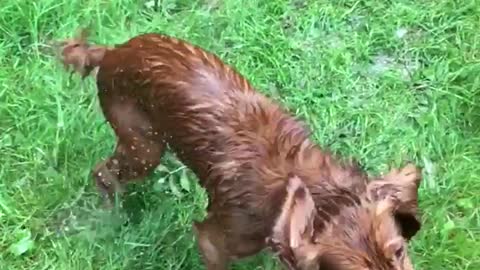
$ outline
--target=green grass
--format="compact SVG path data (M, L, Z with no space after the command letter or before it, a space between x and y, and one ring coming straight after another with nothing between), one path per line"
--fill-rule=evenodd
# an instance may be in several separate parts
M408 160L413 160L425 168L420 197L424 226L410 247L417 270L480 269L480 106L480 0L373 1L325 0L218 1L168 0L161 3L157 12L138 1L65 0L5 1L0 7L0 269L143 269L202 269L190 225L194 219L203 219L206 195L196 183L195 178L170 156L165 159L164 167L143 183L130 186L124 209L110 214L99 210L97 194L89 174L93 165L110 154L114 144L113 133L105 123L98 106L94 84L91 79L81 83L79 77L69 78L45 47L48 40L72 36L78 27L89 24L95 33L92 39L101 43L120 43L142 32L157 31L183 38L219 54L226 62L235 66L261 91L282 103L308 122L315 131L315 140L346 157L355 156L371 174L383 172ZM266 254L235 264L234 269L273 269L276 264Z

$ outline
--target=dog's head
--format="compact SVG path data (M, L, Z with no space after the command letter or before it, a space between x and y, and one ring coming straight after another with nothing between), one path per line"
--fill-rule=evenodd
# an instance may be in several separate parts
M287 186L287 196L268 242L269 246L275 251L280 259L289 269L304 270L414 270L407 252L407 246L408 240L415 235L422 225L417 216L418 203L417 198L417 192L421 178L420 170L411 164L400 170L393 170L387 175L380 179L370 182L366 189L366 193L357 195L357 202L347 206L341 207L337 214L329 218L328 222L321 218L322 207L318 207L319 203L315 203L320 197L312 196L310 190L299 177L290 177ZM335 199L331 199L329 203L335 204Z
M107 48L103 46L92 45L87 42L88 34L88 29L81 29L76 37L55 42L55 46L60 55L60 59L66 69L68 70L72 68L72 73L78 72L83 78L87 77L94 68L99 65L105 54Z

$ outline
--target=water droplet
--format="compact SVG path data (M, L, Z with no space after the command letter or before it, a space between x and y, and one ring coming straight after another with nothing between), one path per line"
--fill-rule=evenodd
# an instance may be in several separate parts
M408 33L408 29L404 28L400 28L395 31L395 36L399 39L400 39L404 38L407 33Z

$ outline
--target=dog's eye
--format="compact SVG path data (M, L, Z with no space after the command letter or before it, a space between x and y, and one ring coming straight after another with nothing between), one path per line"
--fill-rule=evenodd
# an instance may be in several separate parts
M403 245L399 247L395 252L395 257L399 260L401 260L404 256L405 250Z

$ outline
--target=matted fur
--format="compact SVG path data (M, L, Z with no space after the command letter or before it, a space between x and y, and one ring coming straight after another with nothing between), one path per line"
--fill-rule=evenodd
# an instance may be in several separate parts
M421 173L413 164L370 183L365 173L353 163L342 164L312 141L305 125L276 103L255 90L248 81L214 55L185 41L153 33L147 33L135 37L113 48L87 44L85 36L65 42L62 48L63 62L85 76L94 68L98 69L97 82L100 105L106 118L116 133L118 140L114 155L98 164L93 173L100 191L108 196L113 194L117 186L147 176L159 164L167 143L179 159L193 171L209 194L208 215L203 222L195 222L194 229L207 269L227 269L229 261L255 254L268 246L276 253L288 269L354 270L375 269L412 269L406 250L406 241L418 231L420 224L417 218L417 191Z

